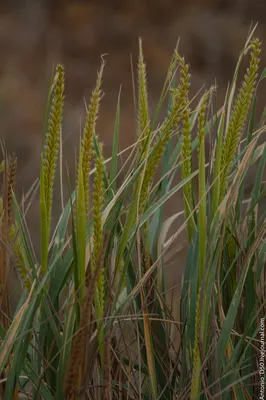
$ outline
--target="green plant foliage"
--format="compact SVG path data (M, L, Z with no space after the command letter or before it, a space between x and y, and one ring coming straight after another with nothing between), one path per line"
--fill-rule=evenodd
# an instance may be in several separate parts
M25 205L19 206L14 194L16 161L5 157L0 169L3 176L3 191L0 195L0 225L1 231L0 258L1 313L0 324L0 397L5 400L25 398L42 400L109 399L161 400L184 399L259 399L259 329L265 314L265 192L263 176L266 162L265 111L259 116L256 108L257 90L265 76L265 69L258 80L261 42L253 37L253 31L246 41L221 110L213 111L213 88L191 99L189 93L190 81L189 68L184 58L175 49L155 115L150 113L146 67L141 40L139 44L138 77L138 100L136 108L136 144L123 152L125 167L119 163L120 110L124 94L119 92L114 124L112 157L106 160L96 127L102 93L104 60L100 67L89 104L78 153L77 172L74 189L63 208L55 230L51 235L52 203L60 147L64 98L64 68L59 64L53 77L47 103L47 132L44 136L40 173L41 259L36 259L24 213ZM19 273L22 286L15 311L9 308L10 292L4 290L8 276L12 275L13 263ZM182 268L183 278L169 300L167 278L172 260L177 271ZM163 210L169 200L178 195L184 200L184 213L175 210L167 220L163 220ZM187 261L182 265L177 251L180 247L180 232L185 229L187 233ZM250 57L249 66L241 84L239 68L244 57ZM60 168L60 189L73 184ZM257 169L251 188L247 177L254 164ZM25 200L30 205L38 187L36 183ZM184 214L183 226L173 233L176 220ZM158 115L167 100L165 117L158 123ZM206 148L210 135L213 145L208 159Z

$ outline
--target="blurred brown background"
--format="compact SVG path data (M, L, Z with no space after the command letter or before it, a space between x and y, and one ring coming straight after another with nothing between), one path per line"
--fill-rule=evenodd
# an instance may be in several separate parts
M262 0L151 0L142 1L116 0L81 1L57 0L14 0L6 2L2 1L0 8L0 107L1 135L5 137L9 149L17 154L19 167L18 178L18 191L27 190L38 175L41 140L48 86L54 65L59 62L64 64L66 72L66 102L63 131L64 137L64 152L69 164L73 165L74 156L84 118L84 96L88 102L102 54L107 53L103 88L105 93L97 132L104 143L105 156L110 154L111 142L117 97L120 85L122 83L121 136L121 148L134 141L134 123L132 85L130 58L131 53L135 64L137 60L138 37L142 36L144 40L144 52L148 70L149 94L151 109L157 104L158 98L172 53L179 36L181 36L180 49L190 63L193 82L192 90L196 91L204 84L211 85L216 78L222 94L232 75L239 53L245 42L252 21L261 23L257 32L263 40L266 35L266 3ZM29 214L29 225L35 238L39 238L37 219L38 201Z

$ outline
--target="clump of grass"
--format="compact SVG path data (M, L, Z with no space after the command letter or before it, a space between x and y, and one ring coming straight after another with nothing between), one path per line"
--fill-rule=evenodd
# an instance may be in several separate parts
M136 120L136 144L127 159L129 166L119 186L118 147L121 92L117 104L112 159L105 159L97 134L97 121L102 93L104 61L102 61L90 101L79 149L76 185L63 209L54 233L50 234L53 194L59 151L64 98L64 68L59 65L53 78L48 101L48 121L41 161L40 182L41 232L42 260L36 260L23 214L13 193L16 164L15 159L6 158L2 167L4 188L1 203L0 283L3 288L7 280L9 266L15 262L21 278L23 293L15 311L8 309L9 292L1 293L0 346L1 398L70 399L204 399L208 398L243 399L256 398L259 392L258 355L258 334L261 318L265 318L265 217L263 210L265 195L263 176L266 161L264 117L256 119L256 92L265 72L258 79L260 44L251 34L246 43L221 110L211 114L212 89L204 93L193 106L189 94L190 78L188 65L176 49L172 59L155 117L149 111L147 76L141 40L139 44L138 77L138 102ZM164 285L171 245L178 247L178 232L169 237L169 229L180 214L175 211L168 221L162 219L163 209L178 190L183 197L188 248L181 289L180 321L176 320L165 294L168 288ZM235 94L239 81L238 72L242 58L250 53L250 64L239 92ZM255 161L259 165L253 188L249 189L250 199L246 198L247 172ZM164 119L158 125L157 116L167 94L170 101ZM216 141L210 152L210 161L206 156L206 138L211 131ZM177 325L182 327L179 342L172 334ZM246 133L248 137L238 152L240 141ZM197 165L192 164L193 152L197 153ZM162 169L161 180L155 181L161 165ZM181 172L179 181L175 180L177 172ZM193 140L194 128L198 133ZM175 267L180 268L178 257Z

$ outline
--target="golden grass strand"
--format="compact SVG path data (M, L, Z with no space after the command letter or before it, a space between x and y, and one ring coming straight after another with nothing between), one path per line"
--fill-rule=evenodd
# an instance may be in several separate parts
M111 372L112 368L111 363L111 338L109 330L105 335L104 340L104 364L103 368L104 380L104 400L111 400L112 398L112 390L111 392L112 386L112 379Z
M89 213L89 175L91 167L92 149L92 143L95 132L96 122L98 118L101 96L102 95L101 88L103 72L105 64L103 60L100 69L97 75L96 86L92 93L88 110L87 114L86 121L83 133L83 138L81 146L82 158L82 165L84 184L86 210L88 216Z
M93 301L98 278L103 259L103 255L102 254L99 261L92 273L91 273L89 268L87 268L87 278L86 292L81 311L80 326L73 339L71 352L65 382L65 395L68 400L77 400L77 392L84 378L84 374L86 370L87 360L87 347L89 330L89 326L91 321Z
M183 123L183 141L181 155L182 162L181 167L181 175L182 179L186 179L191 175L192 171L192 161L191 138L190 113L188 105L184 111L182 123ZM190 242L193 236L194 230L193 215L191 215L193 208L194 210L193 201L192 182L191 180L185 184L183 190L185 217L187 221L187 226L188 238Z
M204 269L205 265L206 253L207 226L207 210L206 187L206 182L205 159L205 124L207 105L207 101L210 93L206 93L203 98L199 114L198 121L198 139L199 143L198 145L199 179L199 202L200 200L199 209L199 282L201 283L203 276Z
M200 317L201 311L200 313L201 297L201 290L202 286L200 286L199 289L196 306L196 318L195 323L196 321L195 330L195 339L193 351L193 366L192 375L191 392L190 399L193 400L197 400L199 395L200 385L200 370L201 366L200 353L199 345L200 329L201 324L200 323Z
M147 132L148 132L149 128L149 119L148 100L147 81L146 70L146 66L144 60L142 46L142 41L143 40L139 39L139 50L138 73L138 125L137 129L138 137L144 137ZM142 140L141 143L142 151L145 144L145 140Z
M17 168L17 159L16 157L12 157L9 161L8 166L8 178L7 197L7 206L8 222L8 226L11 226L13 218L13 211L12 213L13 207L13 192L15 187L15 183Z
M96 167L94 183L93 202L93 217L94 233L93 240L94 246L93 244L94 258L94 267L98 261L100 257L102 250L102 239L103 241L102 234L103 234L102 229L102 220L103 198L104 191L103 174L103 166L104 164L102 152L102 144L99 144L99 155L96 159L95 164L96 162Z
M93 224L94 228L93 243L93 270L98 265L99 270L99 274L97 283L96 298L95 300L96 304L96 318L99 322L98 326L99 330L99 342L102 361L104 366L104 355L103 350L104 333L103 329L102 320L104 314L105 300L105 271L103 265L99 265L99 261L103 250L103 235L102 216L104 193L104 185L103 178L104 162L102 152L102 145L103 144L99 143L99 156L96 157L96 168L94 181L93 204Z
M251 42L251 51L250 64L239 92L231 115L228 130L225 139L221 157L221 169L220 192L220 203L226 191L229 175L239 142L240 138L242 134L255 88L259 65L261 48L260 40L256 39Z
M48 121L48 131L46 137L46 143L44 151L43 162L44 191L47 214L47 225L50 226L52 202L53 188L57 161L59 152L60 134L63 111L65 82L65 75L63 66L59 64L57 67L54 82L54 87L52 95L53 95L50 113ZM49 228L48 230L48 236L49 234Z

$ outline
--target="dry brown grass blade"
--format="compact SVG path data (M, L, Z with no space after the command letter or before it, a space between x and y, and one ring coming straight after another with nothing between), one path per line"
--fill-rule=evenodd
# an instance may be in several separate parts
M2 351L0 353L0 365L3 363L10 349L10 347L12 347L17 334L17 332L20 326L21 321L29 305L35 286L35 282L33 282L30 293L24 303L16 314L13 320L8 333L8 337L4 347Z
M110 332L108 331L105 336L104 343L104 361L105 359L104 368L104 400L111 400L112 396L111 389L111 353L110 355L111 347L111 339Z
M94 264L96 267L90 275L90 268L87 268L86 274L87 274L86 280L87 280L86 288L87 288L81 312L80 328L76 333L73 339L73 341L68 369L66 376L65 387L66 400L76 400L78 389L86 376L87 366L87 351L83 350L87 348L89 332L89 325L91 321L93 301L101 264L103 257L103 253L100 260Z
M13 219L13 214L12 209L13 209L12 205L13 201L13 192L15 187L15 183L17 168L17 157L13 157L9 159L8 167L8 171L7 194L7 210L8 226L10 227L12 223Z
M11 225L13 219L12 212L13 190L14 190L16 169L17 163L16 158L9 158L6 154L5 159L5 164L3 180L3 215L2 222L0 230L1 234L0 255L0 307L1 311L0 316L0 321L6 330L10 327L10 309L9 304L8 281L10 273L10 255L7 244L9 241L9 233Z

